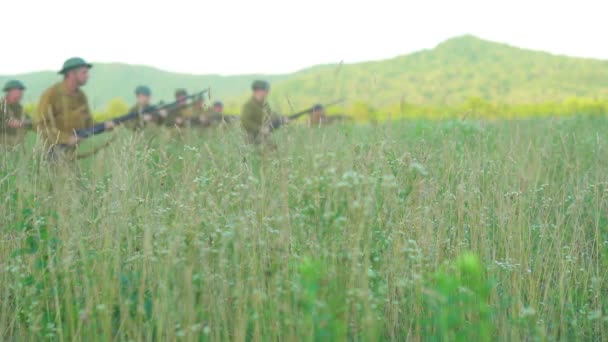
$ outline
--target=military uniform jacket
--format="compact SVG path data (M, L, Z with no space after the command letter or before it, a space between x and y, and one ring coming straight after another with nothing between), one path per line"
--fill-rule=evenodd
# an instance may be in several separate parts
M213 124L220 123L226 120L224 114L222 113L217 112L213 110L209 110L204 114L209 121Z
M193 117L193 112L191 106L187 104L183 104L171 110L170 110L164 123L165 123L166 126L173 126L177 123L177 119L179 118L187 120Z
M327 123L327 116L323 113L319 112L315 112L317 113L312 113L310 120L311 121L311 125L316 126L321 125L319 124Z
M132 130L139 130L145 127L146 122L144 120L143 113L144 115L146 109L150 107L151 106L147 106L136 104L136 105L132 107L129 111L129 113L135 112L139 113L137 119L134 119L124 123L124 126Z
M25 119L22 106L18 103L10 104L4 98L0 100L0 145L5 144L13 145L21 141L25 133L25 129L19 128L11 128L8 126L8 122L10 119L21 120Z
M60 144L68 144L76 129L88 128L93 126L94 122L91 114L86 95L79 89L72 94L68 93L63 82L59 82L45 91L41 97L38 107L38 117L40 121L38 124L40 135L44 142L49 145Z
M268 102L264 101L263 104L253 97L247 102L246 102L242 108L241 115L241 127L250 135L257 136L263 127L268 126L270 123L272 113Z

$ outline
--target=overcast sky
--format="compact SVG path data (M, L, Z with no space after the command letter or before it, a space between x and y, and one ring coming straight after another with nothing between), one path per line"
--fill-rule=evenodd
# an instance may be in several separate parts
M119 62L148 65L176 72L233 74L248 73L278 73L291 72L320 63L353 62L388 58L431 47L448 38L469 33L487 39L560 54L608 59L608 44L606 38L608 31L608 0L514 0L506 1L484 0L300 0L200 0L196 1L116 0L95 1L83 0L1 0L0 7L3 45L0 54L0 75L42 70L57 70L67 57L80 56L95 62Z

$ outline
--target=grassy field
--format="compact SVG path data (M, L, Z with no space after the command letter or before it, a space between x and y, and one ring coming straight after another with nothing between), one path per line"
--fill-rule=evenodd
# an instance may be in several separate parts
M502 122L404 122L374 126L338 126L312 130L291 126L275 134L278 150L257 152L245 144L238 130L174 133L151 131L139 136L120 130L111 146L72 167L51 167L29 150L3 154L0 181L1 246L0 251L0 341L56 340L61 341L166 341L247 340L258 341L427 340L431 341L608 340L608 121L604 117Z

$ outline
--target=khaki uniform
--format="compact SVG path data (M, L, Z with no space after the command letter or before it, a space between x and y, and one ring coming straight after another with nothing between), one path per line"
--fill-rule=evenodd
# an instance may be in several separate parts
M22 142L26 132L26 128L10 128L7 122L11 119L20 120L24 121L26 118L23 111L23 107L18 103L11 104L7 103L6 99L2 99L0 102L0 145L14 146Z
M259 144L267 137L262 134L262 129L270 126L272 119L272 111L267 101L262 103L253 97L247 102L246 102L242 108L241 115L241 125L247 134L248 138L251 143Z
M313 112L310 119L310 122L313 127L316 126L322 125L323 123L327 123L327 116L321 111L315 111L317 112Z
M146 108L150 106L136 105L129 110L129 113L136 112L139 114L137 119L134 119L124 123L124 126L134 131L140 130L144 128L146 125L143 114Z
M211 125L215 125L220 124L227 121L228 119L221 113L219 113L213 110L210 110L205 114L207 118Z
M76 90L74 94L68 94L63 82L59 82L46 90L41 97L38 107L39 117L38 129L40 136L46 147L60 146L62 150L73 151L74 148L65 146L70 143L70 139L74 134L74 130L79 129L92 127L94 123L88 103L87 97L80 89Z
M204 106L204 103L200 102L196 102L189 106L190 111L186 114L190 116L186 118L187 124L194 126L206 127L207 123L206 110Z
M179 117L185 122L194 116L194 113L191 106L185 104L175 108L169 111L164 123L167 126L175 126L177 123Z
M188 120L194 117L195 116L195 112L194 108L191 107L193 106L187 106L179 109L179 117L184 118L182 119Z
M195 113L195 117L192 120L192 124L198 126L205 128L213 126L219 124L222 120L222 114L216 112L211 109L206 110L202 108L197 108Z

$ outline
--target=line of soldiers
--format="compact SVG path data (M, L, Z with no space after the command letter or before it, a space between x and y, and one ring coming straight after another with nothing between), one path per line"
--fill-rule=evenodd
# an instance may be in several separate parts
M206 127L223 122L230 122L235 120L235 116L224 115L224 104L220 101L216 101L210 109L204 108L204 101L202 96L196 96L190 105L187 100L188 94L185 89L177 89L175 93L175 100L177 105L170 110L161 110L157 112L151 102L151 97L152 93L150 88L146 86L139 86L135 89L136 103L128 112L136 112L140 114L135 120L131 120L125 123L125 126L133 130L139 130L152 123L173 127L174 126L197 126Z
M37 109L37 121L33 124L25 115L20 102L26 88L21 82L14 80L7 82L3 89L5 96L0 103L2 144L16 144L20 142L26 129L35 126L42 141L50 156L73 153L78 143L85 138L74 133L79 130L101 125L101 131L108 131L117 126L118 120L109 120L101 124L96 124L93 119L87 97L81 89L89 80L89 71L93 66L81 58L75 57L65 61L59 73L64 78L42 93ZM136 103L130 112L138 112L137 118L124 124L135 131L151 123L168 126L197 126L207 127L218 122L230 122L239 120L237 117L224 115L224 105L219 101L214 103L211 110L204 110L202 97L195 98L189 106L187 102L188 95L185 89L178 89L175 94L177 105L168 110L151 111L151 89L146 86L140 86L135 89ZM264 143L272 131L289 122L289 118L280 116L272 112L267 100L270 89L269 82L258 80L252 84L252 97L243 105L240 119L241 126L246 133L249 142L255 144ZM311 116L311 125L318 125L328 120L322 105L316 105L308 112Z
M311 127L316 127L337 121L344 121L350 118L343 116L327 116L325 110L325 105L317 104L312 107L288 116L281 116L272 111L267 100L270 90L270 85L267 81L258 80L253 82L252 87L252 96L243 106L241 112L241 125L243 129L247 134L248 141L253 144L261 144L267 142L271 132L292 121L297 119L303 115L310 115L309 123ZM330 104L333 105L344 102L340 100Z

